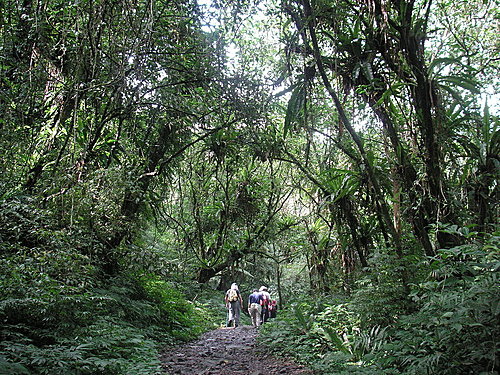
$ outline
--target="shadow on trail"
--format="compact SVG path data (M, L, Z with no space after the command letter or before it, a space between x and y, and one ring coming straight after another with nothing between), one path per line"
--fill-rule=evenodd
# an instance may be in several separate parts
M198 340L168 349L161 358L166 373L170 375L178 374L203 375L265 375L285 374L294 375L312 375L311 371L301 366L289 361L265 355L258 351L256 345L257 330L251 326L241 326L236 328L223 328L212 331L206 333Z

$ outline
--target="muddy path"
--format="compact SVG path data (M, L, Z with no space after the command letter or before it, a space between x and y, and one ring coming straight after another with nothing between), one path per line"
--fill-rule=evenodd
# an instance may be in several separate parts
M258 350L256 342L257 330L251 326L242 326L235 328L222 328L206 333L198 340L168 349L163 354L161 358L166 375L183 374L198 375L274 375L278 374L295 375L312 375L311 371L291 361L268 356Z

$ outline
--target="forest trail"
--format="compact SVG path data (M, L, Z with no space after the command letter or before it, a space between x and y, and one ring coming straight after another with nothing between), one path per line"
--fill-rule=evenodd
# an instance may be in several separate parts
M200 339L167 350L161 358L166 373L170 375L178 374L203 375L274 375L278 374L295 375L311 375L312 371L290 361L269 356L259 352L256 344L257 330L251 326L241 326L236 328L222 328L205 333Z

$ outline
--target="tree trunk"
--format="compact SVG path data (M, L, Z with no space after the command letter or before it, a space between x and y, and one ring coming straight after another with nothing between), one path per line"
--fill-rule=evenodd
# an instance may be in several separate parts
M376 201L376 205L380 211L382 221L381 226L385 226L391 237L397 256L402 258L402 249L401 240L394 228L387 206L384 201L378 179L375 174L366 153L362 142L359 136L354 129L345 112L336 92L333 88L329 79L326 73L319 47L315 27L315 20L309 0L303 0L305 16L308 21L308 29L310 34L316 66L317 66L326 89L333 100L341 120L357 147L368 175L370 182L372 185Z
M121 207L121 216L124 224L120 230L116 231L113 237L107 242L105 252L103 255L103 269L106 274L112 276L118 272L118 259L116 250L124 239L130 234L130 227L136 218L139 212L141 207L144 203L144 199L156 170L161 160L165 155L170 138L174 130L170 123L164 123L160 130L158 139L154 142L150 149L147 164L143 174L139 177L137 182L138 186L136 189L128 189L125 194Z
M277 262L276 271L277 290L278 294L278 305L280 310L283 308L284 300L283 300L281 284L281 277L282 275L281 266L279 262Z

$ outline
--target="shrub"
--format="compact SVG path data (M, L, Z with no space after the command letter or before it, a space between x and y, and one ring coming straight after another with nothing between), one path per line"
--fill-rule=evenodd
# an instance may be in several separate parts
M282 311L277 321L264 325L259 336L259 341L272 351L283 355L290 356L307 365L319 374L376 374L391 373L373 367L367 355L372 353L379 348L384 341L385 334L383 329L379 328L364 332L359 327L359 316L354 313L346 303L333 304L319 304L301 303L295 305L290 309Z
M407 374L437 374L441 375L454 374L493 374L498 370L497 341L500 336L499 318L500 312L500 301L498 289L500 262L498 249L499 237L494 235L485 244L475 243L460 246L450 249L441 250L431 263L433 273L430 279L415 286L412 296L418 305L418 309L413 314L400 317L397 327L392 333L392 342L384 348L391 356L380 356L380 360L387 366L398 366Z
M72 337L57 337L57 342L49 345L34 345L30 339L26 337L16 341L3 341L0 346L1 354L4 360L0 360L0 374L9 372L9 374L52 374L56 373L71 374L138 374L151 375L160 373L160 363L158 359L157 344L153 340L145 338L140 329L136 328L117 319L101 318L89 326L76 329Z
M188 301L180 291L181 287L176 287L171 283L165 281L154 275L148 275L140 277L140 282L146 293L148 299L156 305L159 309L159 322L166 326L171 334L177 339L186 340L193 339L203 332L214 327L216 319L212 314L208 308L201 303Z
M160 346L194 337L209 327L205 308L200 304L187 301L176 285L165 282L154 275L138 276L122 274L117 278L102 280L95 259L94 237L83 232L59 229L51 222L50 213L32 207L29 200L13 200L8 203L3 202L0 207L0 319L0 374L51 374L55 373L74 374L154 374L159 371L158 355Z
M483 242L475 242L440 251L432 260L409 265L420 269L411 276L417 281L426 270L429 276L426 280L412 284L411 301L398 286L398 271L382 265L382 273L368 275L350 302L322 303L303 302L281 312L278 321L263 326L260 340L267 348L278 353L292 356L307 364L319 374L396 374L407 375L498 374L498 354L497 341L500 336L500 300L498 292L498 274L500 263L498 247L500 238L496 233Z

